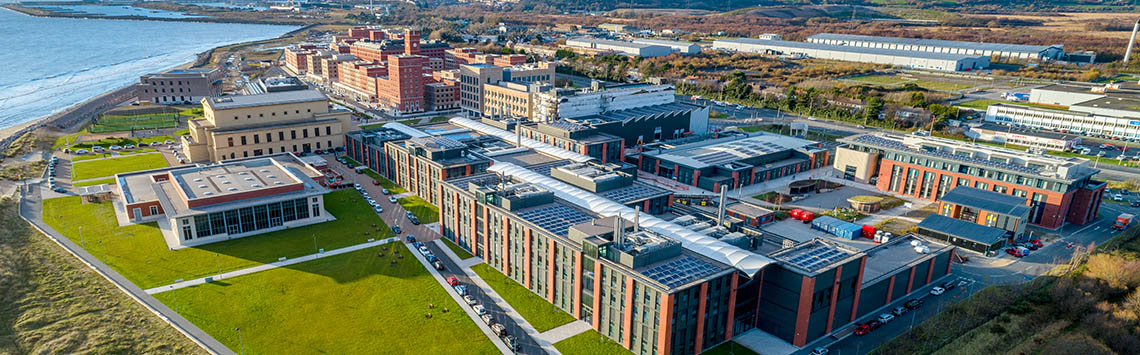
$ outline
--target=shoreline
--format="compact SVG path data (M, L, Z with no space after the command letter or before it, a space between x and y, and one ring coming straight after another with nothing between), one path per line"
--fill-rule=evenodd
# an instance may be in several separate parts
M131 83L126 85L115 87L85 100L68 105L56 112L47 114L28 121L16 124L10 127L0 128L0 151L6 150L12 141L29 132L35 131L45 127L65 133L71 133L77 127L82 127L91 117L84 118L63 127L49 127L72 114L77 110L137 85L137 83ZM202 52L194 54L194 59L167 67L163 70L192 67L208 63L213 53L224 47L248 45L287 37L315 26L318 24L301 25L293 24L280 24L288 26L301 26L272 38L250 41L221 44ZM62 16L33 14L20 10L28 8L12 4L4 4L0 7L28 16L41 17L53 17L91 19L131 20L154 20L154 18L145 18L133 17L127 18L79 16ZM231 22L216 21L212 23L230 23L264 25L274 25L269 23ZM121 102L110 106L118 106ZM181 22L195 22L193 21L177 21Z
M87 19L124 20L158 21L175 22L227 23L232 24L299 26L306 27L316 25L352 25L348 23L310 23L303 21L251 21L240 19L232 19L208 16L181 18L170 18L139 16L104 16L88 14L75 14L63 13L40 9L32 7L23 6L19 3L9 3L5 4L0 4L0 7L26 15L37 17L45 17Z

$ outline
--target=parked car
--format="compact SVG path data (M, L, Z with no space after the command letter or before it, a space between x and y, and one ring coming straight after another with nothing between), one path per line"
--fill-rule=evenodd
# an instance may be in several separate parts
M388 199L390 203L397 203L397 199L393 196L390 196Z
M1112 200L1115 201L1123 201L1123 196L1120 194L1116 194L1112 196Z
M79 149L75 151L75 154L80 154L78 155L87 154L90 152L88 150L84 149Z
M397 235L401 233L401 229L397 226L392 226L392 230L395 235Z
M858 324L855 326L854 335L858 336L862 336L867 334L872 330L869 324L865 323L863 324Z
M60 187L56 187L51 190L54 191L54 192L64 194L62 193L67 193L67 190Z
M387 195L391 194L389 193L391 192L387 189L382 189L382 194Z
M381 185L380 184L378 180L377 180L372 180L372 184L375 186Z
M356 183L354 183L353 186L357 191L363 190L363 188L360 184Z
M488 314L485 314L480 316L481 320L482 320L487 324L491 324L493 321L492 317Z
M908 310L909 309L903 306L896 306L892 311L891 313L895 316L901 316L907 312Z
M436 261L432 263L433 267L437 270L445 270L445 268L443 264L437 260L438 261Z
M1140 200L1136 201L1132 201L1130 204L1131 207L1140 207Z
M374 209L376 213L381 213L383 212L383 208L382 207L377 205L378 206L374 206Z
M957 283L957 280L952 280L943 283L942 286L946 291L951 290L955 288Z
M162 143L170 145L177 143L173 140L166 140Z
M517 339L514 335L508 335L504 337L504 340L508 348L512 350L512 351L516 351L520 349L520 345Z
M472 307L472 310L477 314L482 315L487 314L486 310L485 309L482 305L476 305ZM504 330L505 332L505 327Z
M410 220L413 225L420 225L421 223L419 219L413 216Z
M872 320L867 323L871 330L874 330L879 328L884 324L878 320Z
M809 354L814 355L825 355L829 353L829 349L820 347L817 347Z
M911 299L904 303L904 307L905 307L910 310L913 310L919 308L923 302L921 299Z
M468 295L464 296L463 297L464 301L469 305L476 305L477 303L477 301L472 296Z
M405 213L407 218L409 218L410 219L415 217L413 213L410 211L406 211Z
M103 152L105 149L101 146L93 146L92 149L92 151L97 152Z
M147 147L151 144L149 144L145 142L140 142L136 145L141 148L142 147Z
M459 286L454 286L454 288L458 294L462 296L466 296L468 294L467 291L466 286L462 285L457 285Z
M494 333L499 336L504 336L506 333L506 327L501 324L497 323L495 323L490 326L490 327L493 332ZM484 312L486 311L484 310L483 310L482 306L474 306L476 307L480 307L478 308Z
M416 240L414 235L409 235L407 236L406 237L406 241L410 243L416 243Z
M125 149L135 149L136 147L136 146L132 144L128 144L122 147Z
M1030 239L1027 243L1035 246L1039 248L1044 247L1044 246L1043 242L1038 239Z
M449 277L447 280L448 284L452 286L456 286L460 283L459 282L456 277Z
M418 250L422 253L420 254L426 254L430 251L421 243L418 243L418 242L413 245L417 245Z
M884 313L879 315L878 320L884 324L886 324L893 320L895 316L889 313Z
M1006 248L1005 251L1006 253L1018 258L1025 256L1026 255L1022 254L1020 249L1013 247L1009 247L1011 248Z
M942 295L945 291L945 289L941 287L935 287L931 289L930 294L935 296Z
M434 255L429 252L430 253L425 254L425 258L429 263L434 262L437 260L435 256L434 258Z

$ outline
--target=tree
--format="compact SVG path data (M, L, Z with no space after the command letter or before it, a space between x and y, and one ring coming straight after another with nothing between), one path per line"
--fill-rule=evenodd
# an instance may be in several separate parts
M865 102L862 114L863 114L863 120L864 124L871 120L878 119L884 105L884 103L882 99L878 97L869 97Z

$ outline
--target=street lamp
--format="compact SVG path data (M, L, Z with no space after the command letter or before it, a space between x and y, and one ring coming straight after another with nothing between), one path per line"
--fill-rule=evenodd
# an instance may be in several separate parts
M239 342L241 354L244 355L244 343L240 329L240 327L233 328L238 332L239 338Z

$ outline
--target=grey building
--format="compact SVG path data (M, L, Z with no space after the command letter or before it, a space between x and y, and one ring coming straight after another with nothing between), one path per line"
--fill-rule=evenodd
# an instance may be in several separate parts
M906 68L940 71L969 71L989 68L990 56L982 55L917 51L841 45L746 38L715 40L712 47L717 49L741 52L798 56L823 59L889 65Z
M161 104L188 104L197 103L203 98L220 96L222 92L222 82L223 72L216 68L211 69L173 69L154 74L141 75L139 86L136 92L139 101Z

